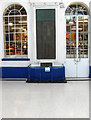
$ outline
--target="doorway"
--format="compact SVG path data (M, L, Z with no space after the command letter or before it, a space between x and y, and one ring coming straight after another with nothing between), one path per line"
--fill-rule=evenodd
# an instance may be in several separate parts
M89 19L87 8L82 5L78 3L77 4L73 4L68 7L66 11L66 77L89 77L89 60L88 51L89 53L88 44L88 17Z

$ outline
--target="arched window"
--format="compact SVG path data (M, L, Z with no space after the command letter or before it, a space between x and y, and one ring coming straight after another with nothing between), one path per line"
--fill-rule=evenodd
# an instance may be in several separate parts
M20 58L27 57L28 53L28 49L27 36L27 14L25 9L21 5L15 4L10 5L8 8L7 7L3 15L3 19L4 35L4 49L5 57L10 58Z
M68 6L65 12L66 18L66 57L68 58L72 58L76 59L77 57L77 59L82 58L88 58L88 19L89 15L88 14L88 10L86 6L80 3L72 3L72 4Z
M88 15L88 11L87 7L82 4L78 3L75 3L71 4L71 5L67 7L65 14L68 15Z

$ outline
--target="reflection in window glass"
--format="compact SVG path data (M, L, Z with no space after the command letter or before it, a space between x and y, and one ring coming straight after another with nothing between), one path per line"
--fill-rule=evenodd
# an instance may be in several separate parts
M4 47L5 57L21 57L19 58L23 57L27 57L28 53L27 51L28 47L27 38L27 15L26 11L21 5L13 4L14 5L10 5L5 11L3 17L4 34Z

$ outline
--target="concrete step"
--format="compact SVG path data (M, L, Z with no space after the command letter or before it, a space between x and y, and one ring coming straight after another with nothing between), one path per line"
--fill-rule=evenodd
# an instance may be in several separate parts
M90 81L91 79L91 78L78 78L74 77L68 78L67 76L66 80L69 81Z

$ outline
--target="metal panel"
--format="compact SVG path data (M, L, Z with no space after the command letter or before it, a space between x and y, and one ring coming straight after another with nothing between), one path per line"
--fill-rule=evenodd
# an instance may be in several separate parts
M56 50L55 45L56 47L55 36L55 9L37 9L36 12L36 30L37 38L36 36L37 50L37 59L55 59L56 54Z

